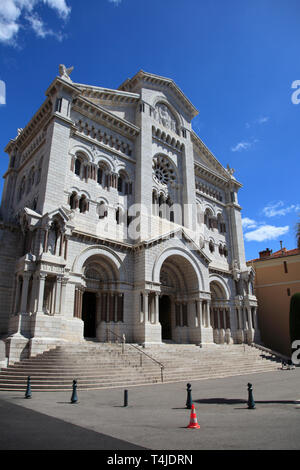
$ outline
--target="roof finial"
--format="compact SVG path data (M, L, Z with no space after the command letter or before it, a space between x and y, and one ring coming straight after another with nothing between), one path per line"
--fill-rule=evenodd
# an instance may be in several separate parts
M60 64L59 67L59 73L60 77L66 80L71 81L70 76L74 68L73 66L68 68L63 64Z
M234 175L235 171L235 169L231 168L230 168L229 164L227 164L227 168L226 168L228 173L232 176Z

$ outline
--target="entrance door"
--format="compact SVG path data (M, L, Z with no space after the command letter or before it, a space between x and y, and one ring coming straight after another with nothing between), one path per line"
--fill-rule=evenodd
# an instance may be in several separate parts
M162 339L169 340L172 338L171 323L171 301L169 296L165 295L164 296L160 297L159 306L159 320L161 324L162 330Z
M84 337L91 338L96 338L96 294L91 292L86 292L83 294L82 313L82 319L84 323Z

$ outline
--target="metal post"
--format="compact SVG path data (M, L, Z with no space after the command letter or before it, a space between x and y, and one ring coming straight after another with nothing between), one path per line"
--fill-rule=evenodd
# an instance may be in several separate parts
M192 393L191 384L189 383L187 383L187 398L186 405L187 409L191 409L192 403L192 396L191 391Z
M78 399L77 394L77 381L75 380L73 380L73 390L71 398L71 403L77 403Z
M124 407L127 407L128 405L128 391L126 388L124 391Z
M31 385L30 380L31 382L31 378L32 377L28 376L27 381L27 386L25 396L26 399L30 399L32 396L31 389Z
M255 404L253 396L253 387L251 383L248 383L248 409L255 409Z

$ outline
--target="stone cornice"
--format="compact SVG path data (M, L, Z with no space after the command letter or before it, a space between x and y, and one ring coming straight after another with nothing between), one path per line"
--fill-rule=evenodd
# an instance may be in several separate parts
M106 245L115 248L117 248L125 250L132 250L134 246L127 243L105 238L100 236L96 236L92 234L81 231L77 229L73 229L72 232L72 236L76 237L77 238L82 238L96 242L99 244Z
M195 171L195 176L203 177L205 179L218 186L224 187L228 185L228 180L226 180L223 176L219 174L215 171L196 161L194 161Z
M116 156L133 164L136 164L136 161L132 158L117 150L94 139L79 132L76 128L77 127L72 127L72 134L77 138L82 140L86 143L87 142L91 143L94 146L99 148L99 153L102 149L103 150L108 153L116 155Z
M129 91L135 88L137 84L141 81L162 87L166 87L171 90L187 110L192 118L198 115L199 113L198 111L172 79L149 73L140 70L135 76L130 79L125 80L119 87L118 89L124 91Z
M198 135L193 131L191 133L191 139L193 143L198 149L208 160L211 164L214 169L209 168L196 161L194 161L196 167L201 167L207 171L210 171L212 175L219 177L223 181L229 184L235 185L239 188L243 186L226 170L212 153L206 146L202 141Z
M73 110L76 111L92 120L111 127L111 129L120 134L121 134L130 139L135 139L138 135L140 131L140 128L110 112L101 106L94 103L83 97L79 96L78 98L73 101Z
M210 275L212 273L219 274L223 276L225 275L229 277L232 277L232 275L231 271L219 268L211 267L209 267L209 271Z
M96 99L103 100L109 100L116 104L137 104L140 99L140 95L135 93L126 92L118 90L109 89L101 87L94 86L76 83L75 85L81 90L81 95L86 98Z
M52 102L49 97L42 105L29 122L16 138L11 140L5 148L5 152L9 153L16 147L22 152L26 147L35 135L44 127L49 120L51 116L52 112Z
M76 96L80 94L81 92L80 88L77 87L72 81L68 81L58 76L53 80L53 81L45 92L46 96L52 96L60 89L64 89L68 91L71 95Z

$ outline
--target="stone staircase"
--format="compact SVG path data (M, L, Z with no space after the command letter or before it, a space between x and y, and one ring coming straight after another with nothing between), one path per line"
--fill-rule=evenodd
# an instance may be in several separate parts
M72 389L73 378L77 380L79 390L88 390L115 387L125 387L157 383L161 383L161 369L159 365L130 345L126 344L123 352L121 344L113 343L99 343L87 341L77 344L62 345L37 356L21 361L0 370L0 391L26 391L27 376L31 377L31 391L67 391ZM225 377L277 370L280 366L280 362L275 360L271 355L249 346L239 345L213 345L201 348L195 345L163 344L140 349L164 365L163 374L164 383Z

